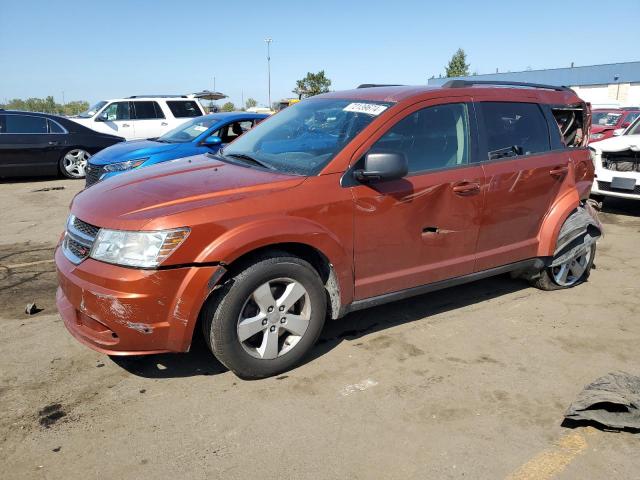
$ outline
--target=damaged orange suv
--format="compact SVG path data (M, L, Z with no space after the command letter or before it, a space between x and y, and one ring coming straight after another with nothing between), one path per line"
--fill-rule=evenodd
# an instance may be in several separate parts
M326 318L337 319L352 311L507 272L526 279L544 290L567 288L583 282L589 275L601 229L594 210L587 204L594 170L586 144L590 122L589 107L567 88L541 85L452 81L440 88L366 85L354 90L330 93L307 99L276 114L215 154L199 155L131 172L94 185L75 197L64 235L55 254L59 280L57 306L70 333L89 347L114 356L188 351L198 326L216 358L242 378L268 377L294 367L315 344Z

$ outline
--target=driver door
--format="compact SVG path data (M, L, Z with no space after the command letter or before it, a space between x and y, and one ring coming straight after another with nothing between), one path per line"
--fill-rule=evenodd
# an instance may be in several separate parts
M132 121L131 102L126 101L110 103L98 116L95 121L95 129L101 132L118 136L123 137L127 140L137 139L134 128L134 122Z
M397 116L382 135L359 152L362 158L369 151L403 152L407 156L410 172L402 179L361 184L351 187L355 204L354 227L355 299L359 300L473 273L483 200L484 173L480 165L474 163L476 156L474 111L469 97L458 97L446 100L440 99L419 104Z

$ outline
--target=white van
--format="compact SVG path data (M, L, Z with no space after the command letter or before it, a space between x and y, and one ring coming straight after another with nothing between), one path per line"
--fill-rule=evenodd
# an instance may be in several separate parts
M196 98L192 98L186 96L135 96L98 102L86 111L71 119L93 130L123 137L127 140L151 138L158 137L191 118L200 116L205 114L204 109Z

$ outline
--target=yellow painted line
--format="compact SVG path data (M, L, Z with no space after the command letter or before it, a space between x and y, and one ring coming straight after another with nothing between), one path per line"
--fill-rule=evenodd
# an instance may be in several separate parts
M12 269L26 267L41 264L47 263L51 263L55 261L54 259L46 259L48 260L43 260L24 263L18 264L9 265L5 266L6 265L0 265L1 268Z
M572 432L562 437L551 447L541 452L505 478L508 480L546 480L554 478L563 471L574 459L585 451L588 446L587 437L592 435L597 431L591 427Z

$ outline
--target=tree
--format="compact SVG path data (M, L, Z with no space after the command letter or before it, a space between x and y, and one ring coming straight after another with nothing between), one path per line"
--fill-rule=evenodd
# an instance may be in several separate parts
M245 103L245 108L248 109L255 107L258 105L258 102L254 99L250 97L250 98L247 99Z
M292 92L296 94L301 98L303 97L309 97L323 93L329 92L329 88L331 85L331 80L326 77L323 69L317 73L308 72L305 78L296 81L296 87Z
M454 54L448 64L446 68L445 77L452 77L469 76L469 67L470 65L466 63L466 54L463 49L459 48Z
M235 111L236 107L235 107L234 103L230 102L225 102L221 108L221 111L226 112L230 112Z
M12 110L17 110L67 115L75 115L89 108L89 103L85 101L73 101L63 105L56 103L52 95L45 98L46 99L32 97L25 100L19 99L12 99L5 104L0 106L2 108Z

